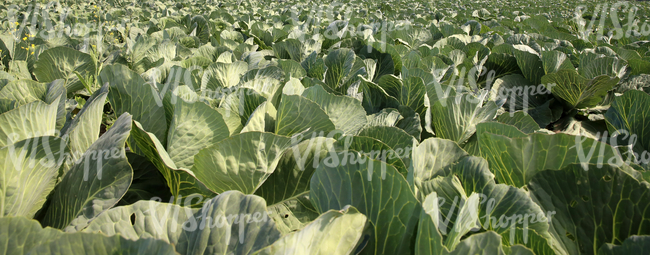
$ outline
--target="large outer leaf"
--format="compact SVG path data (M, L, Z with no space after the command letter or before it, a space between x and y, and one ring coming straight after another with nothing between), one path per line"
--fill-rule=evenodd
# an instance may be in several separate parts
M532 134L525 138L513 138L485 132L479 135L479 144L481 155L488 160L491 170L496 176L497 182L520 187L526 185L534 175L541 171L549 169L558 170L572 163L599 163L607 165L610 160L614 164L622 164L623 160L613 151L612 147L599 141L585 137L573 136L565 134L555 134L551 135L539 133Z
M570 60L565 53L555 50L550 51L543 51L541 54L541 60L543 64L544 73L547 74L556 72L563 69L573 70L575 69L573 65Z
M171 194L175 197L183 197L190 196L194 194L206 195L210 197L213 196L213 192L209 190L201 183L197 180L193 172L188 169L177 167L159 140L152 134L143 130L139 122L134 121L131 135L141 149L144 156L152 162L161 173L165 179Z
M376 81L385 75L391 75L395 73L395 65L391 55L387 53L381 53L373 49L371 53L365 54L368 51L363 51L359 52L360 56L367 55L364 61L366 64L366 71L368 72L368 76L371 80Z
M357 134L361 128L363 128L367 121L366 118L366 112L361 104L361 102L353 98L346 96L341 96L333 95L324 90L319 84L306 89L302 94L302 96L315 102L322 108L329 117L336 129L341 130L347 134Z
M149 55L149 50L155 50L154 46L158 43L155 38L145 37L139 37L132 41L128 40L126 41L130 43L130 48L127 55L131 62L129 63L133 70L139 73L141 73L151 68L151 59L146 55Z
M542 84L544 84L548 87L551 83L556 85L551 88L553 95L562 100L568 107L575 108L583 108L595 106L602 101L602 97L605 96L608 90L618 83L619 78L611 78L608 76L604 75L596 77L590 80L583 77L574 70L560 70L560 71L546 75L542 79Z
M40 101L34 101L6 112L0 115L0 147L4 147L14 142L40 136L52 136L55 134L57 109L59 105L58 100L63 100L63 97L50 104Z
M386 92L385 89L374 83L368 80L363 77L360 77L360 83L356 92L356 93L363 94L362 100L362 104L364 108L368 114L373 114L378 112L386 108L398 108L400 104L398 100ZM384 78L390 80L394 80L395 77L387 76L393 78Z
M549 96L550 92L544 88L544 89L539 90L539 85L532 84L519 74L510 74L496 79L490 91L490 100L506 99L507 101L503 106L511 112L518 110L529 110L529 108L534 108L544 104L546 102L552 97Z
M353 207L347 207L340 211L330 210L321 215L315 220L297 232L293 232L284 236L268 247L255 253L256 254L270 254L283 255L300 254L344 255L351 254L361 237L368 218L359 212Z
M287 234L302 228L307 224L311 222L319 216L319 214L310 201L309 191L305 191L287 199L281 201L275 204L270 204L268 207L269 217L276 222L278 230L283 234Z
M61 79L59 79L47 84L48 91L43 98L43 101L50 104L57 100L59 104L57 112L56 121L57 122L56 127L59 131L63 127L66 122L66 117L67 113L66 108L66 102L62 98L65 98L66 92L64 81ZM60 100L57 99L61 98Z
M282 93L281 88L284 84L285 74L283 70L276 66L269 66L259 69L254 69L247 72L241 79L241 88L249 88L254 90L263 96L270 100L276 105L276 95Z
M477 124L483 122L493 119L495 116L498 108L494 101L489 101L484 105L480 105L478 99L469 94L461 94L456 97L451 97L437 101L432 107L431 118L437 137L449 139L460 144L464 143L475 133ZM451 102L457 98L461 101ZM445 107L443 100L447 101Z
M177 244L182 235L184 224L188 219L193 217L198 210L189 208L188 199L197 199L190 197L184 200L182 199L168 203L152 200L141 200L131 205L115 207L102 214L90 223L82 232L100 232L109 236L118 234L126 239L135 240L142 238L155 238L173 244Z
M71 94L85 88L74 72L78 72L83 77L90 75L94 76L96 71L96 65L95 61L90 55L73 49L68 47L61 46L49 49L39 54L38 61L36 61L34 69L34 74L40 82L51 82L57 79L64 79L68 94Z
M436 202L439 203L439 208L435 208L429 217L440 217L436 221L437 229L446 235L443 242L444 246L449 250L454 250L459 243L461 238L473 229L478 227L479 213L479 193L473 193L470 197L466 197L463 190L458 180L455 176L439 177L434 179L431 183L435 183L432 188L437 190L426 196L433 194L440 194L440 201L436 195ZM439 214L433 214L437 210Z
M277 229L273 220L269 218L264 199L254 195L245 195L237 191L227 191L212 199L205 202L203 208L196 213L192 219L201 219L201 222L190 223L189 227L184 232L176 247L177 251L182 254L250 254L271 244L280 238L280 233Z
M216 108L217 111L221 114L224 119L224 120L227 125L230 132L230 135L235 135L233 134L240 133L243 129L244 125L242 125L241 119L239 115L223 108ZM275 114L273 114L273 117L275 117Z
M510 113L506 112L498 116L496 119L498 122L514 126L523 132L529 134L539 130L539 126L531 116L526 113L522 111L516 111L518 112Z
M322 58L318 57L318 52L314 51L307 57L301 62L301 66L307 71L307 76L313 78L314 78L320 81L324 79L324 75L326 70L325 67L324 61ZM277 55L275 56L279 56L281 55Z
M520 72L519 66L518 66L516 58L510 54L511 48L506 50L507 53L503 52L496 52L495 50L499 46L505 47L512 46L507 44L500 44L500 45L493 47L492 51L487 60L485 66L488 70L495 70L496 74L500 74L500 76L509 75L515 73Z
M192 17L191 21L193 33L200 39L201 43L206 43L209 41L211 24L206 19L206 17L197 15L197 16Z
M409 79L404 82L401 91L399 100L401 104L409 107L419 114L424 115L425 111L425 105L424 103L426 91L425 85L423 81L420 77L409 77Z
M644 92L638 91L628 91L620 97L615 98L611 106L605 114L605 118L608 124L609 131L613 133L619 130L625 130L630 133L627 135L636 135L637 143L633 145L633 149L641 156L644 151L650 150L650 129L647 125L650 120L648 112L650 109L650 96ZM632 138L626 138L631 143ZM626 134L620 134L623 136Z
M280 161L282 154L290 145L291 139L287 137L275 135L270 133L254 132L245 132L247 133L238 134L217 143L210 147L203 149L195 156L192 170L198 179L209 189L215 192L220 193L229 190L238 190L247 194L251 194L269 177Z
M239 116L242 125L246 124L252 114L258 106L267 101L267 99L258 93L254 90L249 88L240 88L225 97L220 105L220 107L225 109Z
M375 81L374 82L385 91L387 95L391 96L397 99L401 99L401 96L403 92L403 83L401 79L394 75L390 74L382 77ZM405 92L408 92L406 88L404 88ZM400 102L402 105L406 105L404 103ZM414 70L419 70L418 68ZM408 69L403 69L406 70Z
M479 207L479 221L483 228L487 230L492 230L500 234L503 238L502 243L509 246L516 244L524 245L534 251L535 254L575 254L567 252L550 233L548 221L549 214L533 201L524 190L505 184L499 184L489 183L480 193L485 196Z
M454 249L450 253L448 247L443 246L443 238L438 230L439 222L438 218L440 213L438 205L439 201L435 192L427 196L422 205L422 210L420 214L420 220L418 226L418 234L415 249L417 254L425 255L446 254L477 254L482 255L505 254L503 250L501 236L493 231L488 231L484 233L471 235L467 238L457 244Z
M20 106L35 101L40 100L50 104L52 103L61 97L65 98L66 92L64 81L59 79L47 84L38 83L31 80L21 80L10 82L0 90L0 98L8 100L15 100L15 106ZM56 128L61 130L66 120L65 100L58 100L59 103L56 117L57 121Z
M600 167L590 164L587 172L579 165L571 165L561 170L544 171L533 177L528 186L531 196L545 211L556 212L550 223L550 232L570 254L597 254L597 249L606 243L620 244L631 235L650 235L650 213L648 209L650 205L650 185L646 182L640 182L620 169L607 165Z
M310 128L309 132L314 132L318 133L322 131L326 134L331 131L335 130L335 126L329 118L324 110L320 108L320 106L314 102L301 96L284 95L280 104L277 110L277 116L275 126L275 134L286 136L291 136L304 131Z
M304 68L302 67L300 63L293 60L279 60L278 63L281 68L284 72L285 74L286 80L290 80L291 78L295 78L297 83L300 84L299 79L300 79L306 76L306 72Z
M447 176L449 169L446 168L469 154L459 147L456 143L450 140L437 138L428 138L416 147L413 152L413 174L414 182L417 187L421 187L422 183L438 176Z
M287 81L282 89L282 93L288 95L302 95L305 89L304 85L303 85L299 79L295 78L291 77L293 78L287 78L288 81Z
M402 151L402 153L399 153L400 157L405 165L407 169L411 166L411 160L409 150L412 150L414 146L417 142L414 137L413 137L400 128L395 127L379 126L374 127L368 127L363 129L357 136L364 136L373 138L378 140L387 145L391 148L397 152Z
M630 74L633 75L641 75L645 74L650 73L650 62L639 59L631 59L627 61L630 68Z
M41 83L31 80L24 80L18 80L12 81L3 86L0 92L0 98L4 99L8 99L16 101L16 105L20 106L37 100L43 100L47 92L47 86L45 83Z
M175 112L170 125L170 129L168 135L168 143L166 147L170 157L177 166L181 168L190 169L194 163L194 156L202 149L212 145L219 141L229 137L229 129L222 116L219 112L202 102L187 103L183 100L179 100L175 106Z
M167 83L162 88L160 93L165 93L162 95L162 102L158 101L156 103L160 106L162 105L164 111L167 127L169 126L174 115L176 103L180 100L195 101L199 100L204 101L206 104L219 103L213 98L219 96L216 94L202 92L200 96L191 88L187 86L183 85L177 87L173 87L177 84L172 84L171 86Z
M353 65L350 73L346 76L345 81L340 87L339 86L338 92L342 94L345 94L349 91L351 86L356 84L355 83L359 80L360 77L367 77L366 67L365 69L366 64L365 63L360 57L356 56L355 61Z
M439 82L439 78L438 73L446 69L439 70L435 69L430 71L426 71L422 69L418 68L411 68L409 69L403 68L402 75L402 80L407 84L412 77L417 77L421 78L425 87L429 86L434 85L434 82ZM444 62L438 58L437 58L441 63L431 63L434 65L440 65L445 66ZM421 59L417 61L422 61ZM436 74L434 77L434 73ZM395 76L390 76L393 77Z
M631 236L624 241L621 245L605 244L598 249L598 254L601 255L629 254L646 254L650 252L650 236Z
M382 126L395 127L399 121L404 119L399 110L392 108L386 108L377 113L366 116L367 120L366 128L378 126Z
M266 132L273 132L275 127L275 120L277 116L277 110L269 101L265 101L256 108L250 116L245 126L241 131L241 133L253 131Z
M84 227L93 219L116 204L127 191L132 180L133 174L131 167L128 163L125 152L125 143L131 129L131 115L123 114L115 122L111 128L94 143L90 147L84 154L81 161L77 162L63 177L61 181L57 186L51 199L52 202L43 220L43 225L71 231L80 230Z
M133 116L133 120L138 121L146 131L153 133L161 142L162 144L166 144L167 124L161 98L152 85L145 83L144 79L124 65L116 64L118 65L105 66L100 74L98 81L102 84L109 83L110 89L108 96L109 101L116 114L120 115L127 112ZM128 145L132 151L139 153L135 141L129 137Z
M330 166L324 162L319 166L311 180L310 199L319 212L324 212L331 209L340 210L349 205L356 207L360 212L367 216L374 228L374 239L363 249L362 254L397 254L408 253L411 248L415 228L419 211L419 205L406 180L395 168L380 161L370 159L366 156L359 156L355 165L349 162L345 165L337 164Z
M502 243L502 237L496 233L491 231L487 231L487 232L470 236L458 244L458 247L448 254L457 255L471 254L478 255L492 255L496 254L501 255L505 254L503 250ZM510 253L514 255L516 253ZM532 252L529 254L533 254Z
M421 134L423 129L422 126L423 120L423 116L426 116L426 112L422 115L414 111L409 107L403 106L399 106L400 113L404 118L400 120L396 123L396 127L398 127L406 132L412 136L419 141L421 138Z
M406 43L410 48L415 49L424 44L433 44L433 39L430 31L426 29L422 28L408 27L410 28L397 30L394 36L401 41Z
M16 218L10 217L0 218L0 254L14 255L19 254L113 254L176 254L173 246L161 240L151 239L129 240L119 236L106 237L106 235L89 233L64 233L59 230L50 228L41 228L39 222L20 217Z
M413 137L400 128L384 126L377 126L373 127L368 127L363 129L357 136L365 136L377 139L378 140L396 150L399 148L405 149L408 147L412 148L414 142L418 143Z
M423 226L432 237L418 237L421 241L418 247L430 250L443 244L447 248L453 248L458 242L459 238L469 231L474 222L478 221L482 229L495 231L503 237L503 245L508 247L524 245L532 250L537 254L567 254L549 234L545 216L536 216L545 214L540 208L523 190L504 184L496 184L493 179L494 175L490 173L486 159L471 156L463 158L439 171L446 174L423 182L421 191L428 214L438 217L437 223L435 217L431 219L445 237L438 237L432 230L432 226ZM437 193L438 207L431 207L428 195ZM478 197L472 198L478 193L481 201L473 201ZM435 161L430 156L426 161Z
M465 195L469 196L473 193L480 193L488 186L494 184L494 175L489 170L487 161L483 158L475 156L466 156L453 164L446 167L445 171L456 176L462 184Z
M0 254L5 255L27 254L31 249L54 239L63 234L60 230L49 228L42 228L39 222L22 217L0 217Z
M92 96L87 100L84 106L72 121L67 123L62 130L63 136L68 136L70 149L72 153L73 160L79 160L79 158L99 137L104 107L108 93L108 86L106 83L102 88L94 92Z
M291 148L285 151L275 170L255 193L266 200L270 211L274 212L271 216L276 222L280 231L286 233L299 229L316 218L318 214L309 200L309 196L310 180L316 168L323 158L327 157L327 153L334 140L330 138L320 137L315 137L296 144L299 140L292 140L292 144Z
M580 75L588 79L592 79L598 76L605 75L613 77L621 77L625 72L626 66L626 62L622 60L615 57L598 57L598 55L591 53L581 54L580 65L578 69Z
M523 74L523 75L530 83L535 85L540 84L540 79L545 73L544 66L542 61L538 53L528 45L519 45L514 45L512 52L516 59L517 63Z
M303 49L302 44L299 40L293 39L286 39L286 40L275 43L272 46L275 56L282 59L291 59L299 62L302 61L303 55L306 53L301 49Z
M59 173L58 171L66 153L65 142L58 138L47 136L43 136L20 141L0 149L0 162L2 162L0 169L0 217L5 216L23 216L32 218L35 214L44 204L48 195L54 188Z
M410 149L406 149L398 148L394 149L377 139L369 137L359 136L345 136L347 137L342 137L334 144L334 148L341 158L341 163L345 164L348 163L346 159L352 157L354 152L356 152L368 155L374 159L388 163L394 167L406 178L408 174L408 170L401 158L406 158L410 156Z
M83 232L101 232L109 236L120 235L131 240L137 240L143 238L152 238L161 239L174 245L179 253L184 254L250 254L273 243L280 237L280 233L277 229L267 210L264 199L254 195L245 195L236 191L227 191L211 199L204 201L202 209L197 210L186 207L196 202L188 201L197 197L189 197L184 200L178 200L174 204L162 203L154 201L140 201L132 205L113 208L100 216L89 225Z
M10 63L9 61L8 69L9 73L15 76L19 79L30 79L32 78L30 73L29 68L27 61L14 59Z
M129 240L119 236L106 237L106 235L89 233L60 234L56 239L33 248L28 254L50 254L54 255L58 254L81 255L89 254L104 255L120 254L127 255L173 255L177 254L174 250L173 246L161 240L151 239L140 239L136 241Z
M327 66L327 70L325 74L325 82L331 89L336 90L343 84L345 78L350 73L355 62L355 54L353 50L347 49L335 49L337 50L330 51L324 60L325 66Z
M438 230L439 222L439 200L437 194L434 192L426 196L426 197L422 202L422 209L420 213L415 248L416 254L430 255L439 254L449 250L443 245L443 237Z

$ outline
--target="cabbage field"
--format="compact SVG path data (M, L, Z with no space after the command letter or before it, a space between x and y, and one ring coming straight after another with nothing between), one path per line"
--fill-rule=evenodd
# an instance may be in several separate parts
M0 255L29 254L388 254L501 254L505 255L650 254L650 5L645 2L532 0L440 0L335 1L321 0L86 0L43 1L3 0L0 10Z

